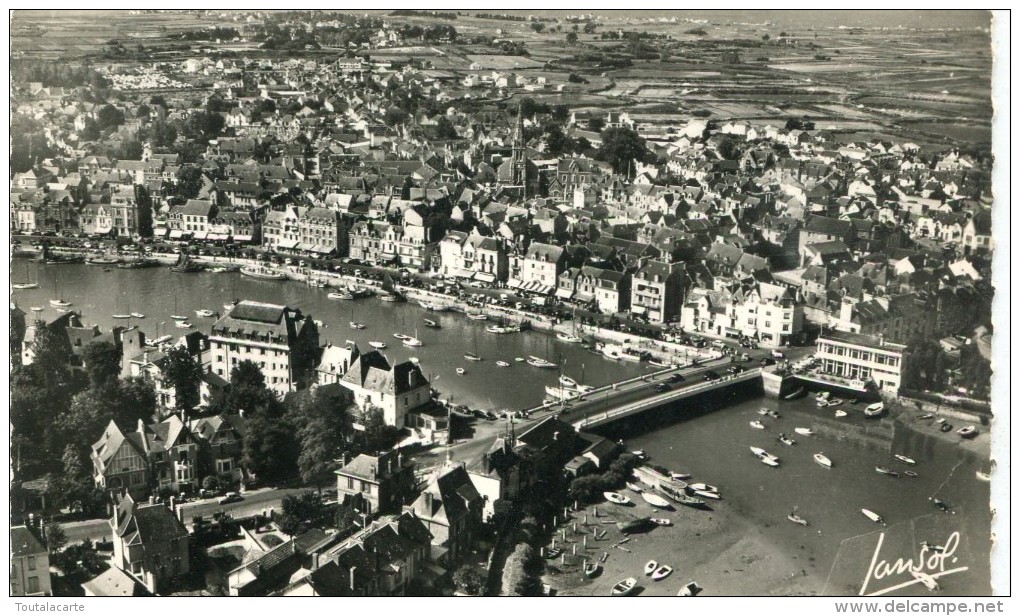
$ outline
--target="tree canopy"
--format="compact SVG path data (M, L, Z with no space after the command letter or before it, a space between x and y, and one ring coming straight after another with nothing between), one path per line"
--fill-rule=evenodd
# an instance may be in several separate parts
M647 162L652 158L652 153L646 148L645 141L636 131L623 127L608 128L602 132L602 145L598 150L597 159L610 163L615 173L628 173L634 161Z

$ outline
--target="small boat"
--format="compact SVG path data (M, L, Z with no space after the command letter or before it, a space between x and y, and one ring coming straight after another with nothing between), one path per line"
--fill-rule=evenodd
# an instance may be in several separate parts
M241 268L240 272L243 275L255 278L267 280L275 280L277 281L286 279L286 275L273 269L264 267L247 266Z
M190 329L193 327L188 321L184 320L185 321L179 321L175 322L175 327L181 329Z
M610 359L617 360L621 359L622 356L619 350L614 349L606 347L603 347L601 351L604 356Z
M406 346L415 347L419 347L423 346L423 342L415 337L408 337L404 339L403 338L402 343Z
M69 307L73 304L70 302L68 302L61 299L50 299L49 302L51 306L58 307Z
M687 584L680 589L677 596L692 597L696 596L704 589L695 582L693 581Z
M525 358L521 357L515 357L515 362L525 362Z
M634 590L637 584L637 580L634 578L628 578L621 581L614 585L611 590L611 595L616 596L627 596Z
M393 293L389 294L383 294L379 296L380 301L391 303L406 301L401 295ZM355 294L353 297L357 297Z
M156 345L160 345L168 342L172 340L172 336L168 335L164 335L153 340L152 344Z
M576 381L569 377L564 375L561 375L558 380L558 381L562 386L576 389L578 385Z
M366 328L366 325L362 323L358 322L351 321L350 323L349 321L349 326L353 329L362 330Z
M923 572L911 570L910 572L913 577L926 587L929 591L938 591L940 588L934 577L929 574Z
M934 506L941 511L948 513L952 513L952 510L948 503L937 498L929 497Z
M863 515L864 515L872 521L878 523L884 523L882 517L878 514L870 510L862 508L861 511Z
M407 339L411 337L400 333L395 333L394 332L393 337L402 341Z
M66 308L56 308L56 311L63 314L70 313L71 311L70 309Z
M441 328L441 325L437 322L427 318L423 320L426 327L435 328Z
M647 562L644 568L644 575L649 576L653 574L657 570L659 566L656 560L652 560Z
M645 459L647 456L646 452L643 450L634 450L629 453L640 459Z
M625 522L617 522L616 525L619 530L626 535L633 532L639 532L648 529L649 526L653 525L651 518L643 517ZM624 543L630 540L630 537L626 537L619 543Z
M117 265L120 261L117 257L111 257L103 256L101 257L95 257L86 259L86 263L90 265Z
M820 465L828 468L832 468L832 461L826 456L820 452L813 455L813 459Z
M314 288L326 288L329 284L323 280L309 280L308 285ZM219 272L224 272L227 270L224 268L215 268Z
M696 496L712 500L720 500L722 499L721 495L716 492L707 491L701 490L692 490L692 493Z
M684 490L685 486L676 486L666 483L660 483L657 487L664 495L673 501L689 507L698 508L702 508L706 505L704 500L687 495Z
M671 505L667 500L653 493L644 491L640 491L641 496L646 502L654 507L661 508L669 508Z
M882 474L896 478L899 478L899 473L891 469L884 467L876 466L875 471Z
M691 478L691 474L688 473L672 472L670 474L671 479L678 481L686 480Z
M145 318L145 315L141 313L137 312L133 312L129 315L134 318L143 319Z
M327 298L333 300L354 300L354 295L348 291L338 292L333 292L327 293Z
M816 397L816 402L818 402L827 401L830 397L830 392L826 391L821 391Z
M470 320L483 321L487 320L487 316L483 313L468 313L467 316Z
M778 438L779 442L783 444L788 446L792 446L796 444L795 440L790 438L784 434L780 434Z
M916 419L921 420L926 420L931 419L935 417L934 413L923 413L925 414L920 414L916 416Z
M769 410L767 414L771 417L775 419L779 419L781 416L777 411L773 410Z
M660 526L672 526L673 524L672 520L665 518L651 518L652 522Z
M458 375L462 375L466 374L466 372L464 368L462 368L458 367L457 369L456 367L456 372Z
M782 397L785 400L792 400L800 397L804 395L807 391L802 387Z
M964 438L969 438L977 435L977 431L976 427L972 426L967 426L958 430L957 433L960 436Z
M688 487L696 491L703 491L715 493L719 493L719 489L717 487L707 484L698 482L700 483L691 483Z
M801 517L794 512L791 512L787 517L788 520L792 522L806 527L808 524L807 520Z
M637 493L643 493L643 489L639 486L633 483L628 482L625 484L627 488Z
M919 474L914 471L910 470L906 470L905 472L904 470L904 475L911 478L919 478Z
M765 425L763 424L759 421L756 420L754 421L749 422L751 427L755 429L761 430L765 430Z
M127 319L131 318L131 314L115 314L110 316L115 319Z
M884 410L884 405L882 402L878 402L869 405L865 408L864 415L870 417L874 417L880 415Z
M546 369L556 368L557 364L535 356L530 356L527 360L528 364L534 367Z
M990 482L991 477L989 473L985 472L978 470L980 471L976 471L976 478L980 481L986 482Z
M550 559L558 557L562 552L560 549L552 547L545 551L545 558Z
M770 455L766 456L759 458L762 463L771 467L777 467L780 465L780 461L778 457Z
M761 408L757 411L758 415L763 416L768 416L769 414L769 409L762 407L764 408Z
M464 358L469 361L482 361L481 357L473 353L464 353Z
M814 434L813 430L809 428L796 427L794 430L797 433L804 436L810 436Z
M41 312L44 308L42 307L34 306L30 308L31 311L36 312Z
M842 410L836 410L834 414L836 418L842 418L847 416L847 412Z
M894 458L906 464L915 465L916 461L906 456L899 454L894 454Z
M671 567L667 565L661 565L650 575L654 581L659 581L669 576L673 571Z
M939 428L941 432L946 433L947 433L952 430L953 427L951 423L945 422L947 423L942 423ZM58 310L60 310L59 307Z
M750 451L756 456L760 457L764 456L769 455L764 449L757 447L751 446Z
M15 289L31 289L38 288L38 283L33 283L30 282L26 283L14 283L10 286Z
M383 349L387 348L387 344L383 342L375 341L370 341L369 344L372 348L379 349Z
M495 364L499 367L508 367L511 365L507 362L502 360L497 360Z
M595 561L590 562L586 562L584 566L584 575L589 578L596 577L601 568L601 564Z
M407 359L412 363L419 366L421 360L417 357L412 356Z
M557 333L556 337L560 340L564 342L571 343L580 343L584 340L577 336L564 333Z
M603 493L606 500L613 503L622 505L629 504L632 502L629 498L616 492L608 492L608 491Z
M212 310L204 309L199 309L194 311L198 317L211 317L215 314Z
M827 405L830 406L838 406L843 403L843 400L838 398L828 400Z

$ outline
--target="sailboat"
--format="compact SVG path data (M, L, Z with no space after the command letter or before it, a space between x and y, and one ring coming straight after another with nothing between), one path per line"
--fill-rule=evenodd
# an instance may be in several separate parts
M408 337L401 341L406 346L415 347L419 347L423 346L423 342L417 337L418 333L417 329L414 337Z
M188 317L183 315L175 314L170 314L171 318L176 321L180 322L187 321ZM176 313L178 309L178 300L176 294L174 297L174 312Z
M366 328L365 324L358 322L354 320L354 307L352 304L351 317L351 321L349 322L349 326L354 329L361 330Z
M59 308L64 308L68 307L73 304L64 300L62 294L59 290L59 286L57 282L56 276L54 274L54 285L56 293L60 299L53 299L49 300L50 305Z
M27 281L22 283L14 283L10 286L15 289L33 289L39 287L38 282L32 282L31 278L31 274L28 268L28 264L26 262L26 275Z

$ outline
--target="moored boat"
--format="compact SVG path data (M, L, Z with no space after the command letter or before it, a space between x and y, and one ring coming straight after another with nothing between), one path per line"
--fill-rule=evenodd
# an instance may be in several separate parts
M919 478L919 474L917 472L910 470L906 470L905 472L904 470L904 475L911 478Z
M671 479L678 481L682 481L691 478L691 474L687 473L675 472L671 472L670 475Z
M980 470L975 472L976 478L980 481L986 482L990 482L991 477L989 473Z
M843 403L843 400L838 398L828 400L827 405L830 406L838 406Z
M407 339L411 337L401 333L394 333L393 336L395 338L402 341Z
M627 497L616 492L606 491L608 492L604 492L604 497L606 500L615 504L622 504L620 505L630 504L632 501Z
M634 578L628 578L619 582L612 587L611 592L612 596L625 596L630 594L635 588L637 584L637 580Z
M691 581L680 589L677 596L692 597L697 596L703 589L695 581Z
M806 393L806 388L801 387L790 393L783 396L783 400L792 400L798 398L802 396Z
M593 578L597 575L601 568L601 564L595 561L591 561L584 564L584 575L589 578Z
M571 378L565 375L561 375L558 380L560 384L565 387L576 388L578 387L578 383Z
M487 316L483 313L467 313L467 317L472 320L481 321L487 320Z
M52 307L69 307L73 303L65 301L61 299L52 299L48 301Z
M828 468L832 468L832 461L826 456L820 452L814 454L813 459L820 465Z
M765 430L765 425L763 424L759 421L756 420L754 421L749 422L751 427L755 429L761 430Z
M637 493L643 493L644 490L639 486L636 484L628 482L625 483L626 487L632 491L636 492Z
M862 514L872 521L876 523L883 523L883 518L878 514L868 509L862 508L861 510Z
M693 490L700 491L704 491L716 493L719 493L719 489L715 486L707 484L700 482L695 483L691 483L688 487Z
M383 349L387 348L387 347L386 343L377 341L370 341L369 344L372 348L379 349Z
M781 433L778 438L779 442L785 445L790 446L795 445L796 441L788 437L785 433Z
M880 402L876 402L867 406L865 409L864 414L869 417L874 417L880 415L884 410L884 403Z
M686 485L681 487L666 483L660 483L657 487L666 497L673 501L689 507L700 508L705 505L705 501L694 497L688 496L685 492Z
M402 340L402 345L413 347L419 347L423 346L423 342L416 337L408 337Z
M456 367L456 372L458 375L462 375L466 374L466 372L464 368L458 367L457 369Z
M958 435L964 438L970 438L977 435L977 430L975 426L965 426L967 427L960 428L957 432Z
M115 319L127 319L131 318L131 314L114 314L110 316Z
M198 309L194 311L198 317L211 317L215 314L212 310L204 309Z
M510 365L507 361L497 360L495 364L499 367L509 367Z
M658 508L669 508L671 505L667 500L655 494L645 491L640 491L642 498L649 504Z
M671 574L673 570L670 566L666 565L661 565L650 575L654 581L659 581L666 578Z
M836 410L834 414L835 418L843 418L847 416L847 412L843 410Z
M134 318L143 319L145 318L145 315L141 313L137 312L132 312L130 316Z
M652 575L659 566L658 562L654 560L649 560L646 564L644 568L644 575L648 576Z
M555 335L560 340L564 342L571 343L579 343L583 341L580 337L573 335L560 332Z
M423 321L426 327L433 328L437 328L435 329L441 328L441 325L437 322L433 320L425 318Z
M481 357L473 353L468 352L470 353L465 353L463 356L466 360L471 361L482 361Z
M912 465L916 465L916 461L913 459L908 457L901 454L894 454L894 458L906 464Z
M353 294L348 291L335 291L327 293L327 298L333 300L353 300L354 298Z
M179 321L175 322L175 327L181 329L190 329L193 327L188 321L184 320L185 321Z
M891 469L885 467L875 466L875 471L882 474L896 478L899 478L899 473Z
M38 288L38 283L27 282L25 283L14 283L10 286L15 289L24 290Z
M665 518L651 518L652 522L660 526L672 526L673 524L672 520Z
M542 358L534 356L530 356L527 360L528 364L534 367L546 369L549 369L557 367L557 364L548 361Z
M809 428L797 427L793 430L797 433L804 436L810 436L814 434L814 431Z
M286 275L281 272L275 270L264 266L244 266L240 271L243 275L258 279L279 281L286 279Z
M806 527L808 524L807 520L798 515L794 512L791 512L787 517L788 520L792 522Z

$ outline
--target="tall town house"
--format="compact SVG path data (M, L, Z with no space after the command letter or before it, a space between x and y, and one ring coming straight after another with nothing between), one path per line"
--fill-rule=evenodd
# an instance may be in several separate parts
M242 301L213 325L209 338L211 357L210 371L228 380L234 367L246 360L252 361L262 369L267 387L280 396L305 385L314 372L319 340L318 330L313 320L299 310L287 306L251 301Z

